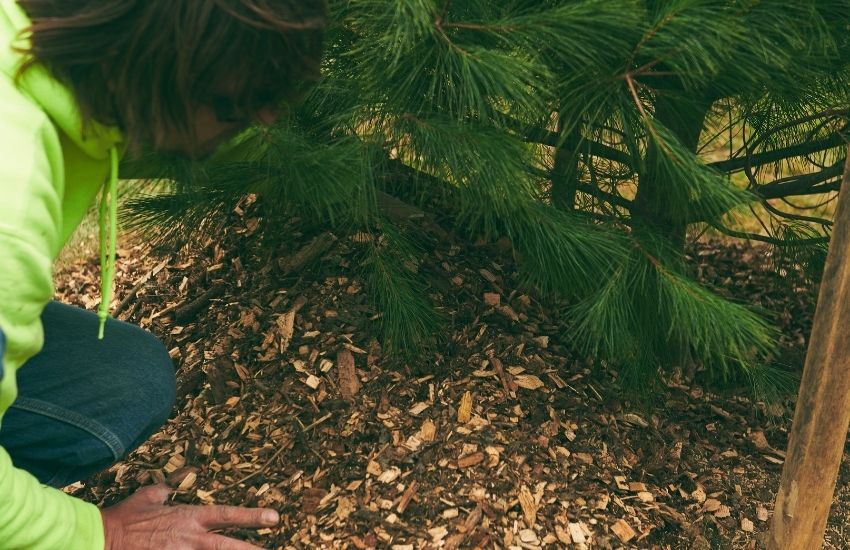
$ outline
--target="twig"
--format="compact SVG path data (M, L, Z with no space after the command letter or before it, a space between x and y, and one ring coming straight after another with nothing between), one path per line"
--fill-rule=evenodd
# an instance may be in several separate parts
M229 484L212 490L207 493L210 495L231 489L249 480L266 471L269 466L289 447L285 444L279 448L261 468L252 473L245 476L244 477Z
M303 432L306 432L322 423L332 417L334 415L331 413L327 413L326 415L317 420L303 428L302 429Z
M174 310L175 321L182 322L189 320L204 308L212 298L216 297L224 293L226 286L224 283L219 283L209 289L194 300Z
M126 309L139 292L150 279L153 273L152 269L140 279L131 289L128 293L112 311L112 316L116 318Z

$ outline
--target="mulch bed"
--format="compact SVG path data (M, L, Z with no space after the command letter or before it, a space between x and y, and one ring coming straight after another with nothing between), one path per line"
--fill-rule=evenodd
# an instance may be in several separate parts
M718 393L673 375L648 403L631 406L620 395L616 371L571 352L557 313L562 304L545 301L520 285L513 264L493 247L443 243L423 257L420 268L445 276L426 291L439 303L451 327L437 351L405 361L386 356L374 337L379 317L354 269L356 242L343 235L310 264L311 236L300 236L294 223L280 263L256 246L258 215L250 200L236 209L230 228L218 238L194 247L191 254L154 255L142 244L128 244L121 250L117 277L120 317L142 325L165 339L178 370L178 403L168 424L124 461L66 491L106 506L146 484L164 480L176 488L174 502L273 506L282 513L279 528L234 533L267 548L671 548L756 548L768 525L784 457L789 421L764 404L752 402L744 391ZM766 309L781 327L788 364L800 368L815 300L811 289L779 277L764 249L708 242L693 247L702 279L729 295ZM96 308L98 283L96 260L92 259L69 267L57 275L57 296L66 302ZM850 549L850 453L842 469L825 547Z

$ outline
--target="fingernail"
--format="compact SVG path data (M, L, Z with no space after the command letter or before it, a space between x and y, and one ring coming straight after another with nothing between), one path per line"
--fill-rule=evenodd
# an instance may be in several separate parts
M262 518L263 522L270 525L276 525L279 521L279 515L276 511L272 510L267 510L263 513Z

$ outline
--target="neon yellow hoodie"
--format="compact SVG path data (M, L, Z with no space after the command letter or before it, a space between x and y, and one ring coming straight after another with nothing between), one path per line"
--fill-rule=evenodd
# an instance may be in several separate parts
M53 261L96 197L116 161L115 151L122 138L116 129L90 124L84 127L73 95L39 66L28 69L19 81L14 80L23 57L12 46L27 46L19 40L20 32L29 26L29 20L14 0L0 0L0 151L4 151L0 163L0 351L5 348L0 365L0 430L3 414L17 396L16 371L42 347L44 337L39 315L53 294L52 273ZM42 485L27 472L14 468L6 451L0 446L0 549L38 549L101 550L105 545L100 511L95 506Z

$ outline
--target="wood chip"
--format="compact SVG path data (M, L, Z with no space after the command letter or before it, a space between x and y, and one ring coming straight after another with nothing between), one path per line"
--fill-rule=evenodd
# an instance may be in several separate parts
M517 390L517 386L511 375L504 370L503 365L500 359L494 357L490 359L493 366L500 379L504 391L506 395L512 395Z
M433 421L430 419L426 419L423 423L420 429L419 433L419 437L422 441L427 443L435 441L437 428Z
M361 384L356 372L354 356L350 350L346 349L341 349L337 355L337 362L338 382L341 394L344 399L350 400L354 398L360 390Z
M697 487L690 495L691 498L698 503L705 503L707 496L705 492L701 487Z
M716 518L721 519L725 518L730 517L731 513L731 511L729 507L725 505L721 505L719 509L714 514Z
M767 509L762 506L758 506L756 510L756 516L758 520L764 522L768 521L770 515Z
M484 461L486 455L482 452L477 452L465 456L458 459L458 468L466 468L474 466L479 464Z
M751 533L754 532L755 528L754 524L750 519L746 518L742 518L741 523L741 529L745 532Z
M376 477L380 476L383 472L381 465L375 461L368 461L366 469L367 473L372 475Z
M517 375L514 379L517 386L525 389L532 390L536 390L546 386L541 379L535 375L526 374Z
M525 518L527 525L532 528L535 526L537 519L537 514L538 508L533 496L527 486L523 484L519 489L517 496Z
M413 416L419 416L423 412L428 409L430 405L426 402L418 402L409 410L409 414Z
M721 501L714 499L708 499L704 502L703 509L705 511L711 513L715 512L719 510L721 506Z
M336 517L339 521L346 521L350 514L356 510L354 502L353 503L351 499L344 496L340 496L337 500L337 507L334 513Z
M567 531L559 524L555 524L555 533L557 538L559 542L566 545L568 544L572 544L572 539L568 531Z
M394 482L400 476L401 472L398 467L392 466L383 472L378 476L377 481L387 484Z
M549 344L549 336L540 336L533 338L533 341L540 347L544 349L548 348Z
M397 507L397 511L399 514L403 514L416 492L419 483L415 480L410 483L410 484L405 491Z
M629 491L629 486L626 481L626 478L623 476L614 476L614 480L616 485L618 489L625 491Z
M309 488L305 490L302 499L302 511L306 514L314 514L318 509L322 501L328 493L325 489L313 487L315 488Z
M748 437L757 449L762 450L771 450L772 448L767 440L765 435L762 430L757 430L750 433Z
M647 491L642 491L637 493L637 495L638 499L645 503L653 502L655 500L653 494Z
M470 421L472 416L472 393L468 391L463 394L457 413L457 420L459 424L464 424Z
M484 293L484 303L487 305L492 307L499 306L501 301L501 296L497 293L491 293L487 292L489 293Z
M283 353L287 350L294 333L295 311L290 311L279 316L276 320L276 322L279 338L279 349L280 353Z
M569 522L568 527L569 533L573 543L582 544L587 542L587 538L585 534L585 529L581 523Z
M574 453L573 456L580 461L586 464L593 464L593 456L588 453L580 452L578 453Z
M632 527L623 519L620 519L611 526L611 530L618 538L622 543L626 543L633 539L636 535L636 533Z
M314 390L318 388L321 383L321 379L314 375L310 374L307 378L304 383L309 387Z
M431 537L432 541L432 544L438 545L448 534L448 529L444 526L439 526L432 528L428 529L428 533Z
M483 269L478 270L482 277L484 277L487 281L491 283L495 283L498 279L497 278L493 273L486 269L481 268Z
M519 531L519 537L522 542L530 544L538 543L538 537L534 530L526 528Z

